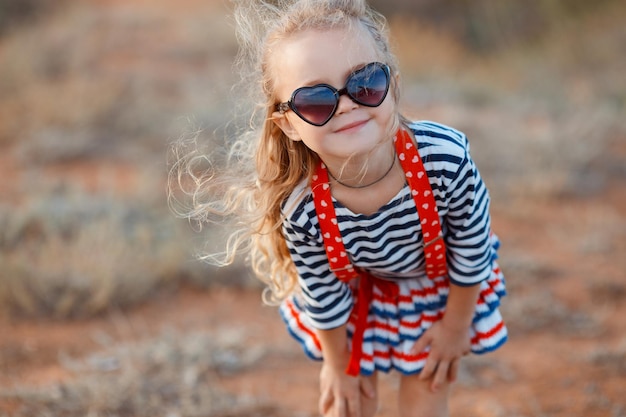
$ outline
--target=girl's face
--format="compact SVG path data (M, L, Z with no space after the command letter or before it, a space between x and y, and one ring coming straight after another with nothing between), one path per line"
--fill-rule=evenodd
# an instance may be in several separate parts
M367 64L381 60L370 35L363 30L339 28L330 30L306 30L280 42L272 55L271 70L274 76L276 98L281 102L287 102L296 88L320 84L328 84L339 90L343 88L349 75ZM327 165L340 166L350 157L357 161L367 157L374 148L390 136L390 129L394 121L395 105L391 87L380 107L368 107L357 104L346 95L341 95L336 112L324 126L315 126L306 122L291 110L284 113L275 112L273 115L275 122L291 140L304 142L306 146L318 154Z

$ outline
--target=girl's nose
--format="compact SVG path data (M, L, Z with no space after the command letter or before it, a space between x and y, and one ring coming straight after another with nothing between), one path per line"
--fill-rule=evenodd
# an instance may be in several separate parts
M338 106L337 107L336 114L339 114L343 113L348 112L358 107L358 104L351 99L347 94L343 94L339 96Z

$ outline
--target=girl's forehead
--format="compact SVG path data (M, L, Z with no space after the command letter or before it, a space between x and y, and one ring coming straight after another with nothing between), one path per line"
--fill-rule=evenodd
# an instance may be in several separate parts
M284 94L283 88L289 93L300 86L326 83L340 87L348 74L356 68L370 62L380 60L375 44L370 34L363 29L353 28L337 28L328 30L308 29L292 35L280 41L275 45L270 57L272 70L277 94Z

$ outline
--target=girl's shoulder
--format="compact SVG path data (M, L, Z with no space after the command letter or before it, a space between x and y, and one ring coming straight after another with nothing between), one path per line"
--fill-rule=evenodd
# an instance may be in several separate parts
M283 203L281 209L283 217L290 222L297 222L298 217L299 218L309 219L312 214L307 212L314 208L310 184L308 179L303 179L294 189Z
M431 121L414 121L408 124L415 137L419 151L424 160L425 166L430 175L436 176L448 171L456 171L469 154L469 144L464 134L458 130L443 124ZM303 179L284 201L281 208L282 215L286 222L293 226L298 225L305 229L313 228L316 221L315 209L309 179Z
M430 152L443 153L447 153L460 156L469 153L469 143L464 133L447 125L431 121L424 120L411 122L408 126L414 134L418 147L421 152L432 153Z

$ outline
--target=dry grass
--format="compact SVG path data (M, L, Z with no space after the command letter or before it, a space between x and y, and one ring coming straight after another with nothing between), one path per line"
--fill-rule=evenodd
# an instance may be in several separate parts
M168 141L181 133L187 116L206 132L224 127L232 74L229 67L236 47L228 21L220 17L227 11L208 3L204 14L165 13L155 8L82 6L72 2L35 26L25 26L9 31L3 40L0 70L0 114L5 115L0 122L0 142L29 173L19 210L7 206L3 215L7 226L3 231L1 297L12 310L32 314L45 313L60 317L100 312L110 303L128 304L141 300L157 288L186 275L205 287L218 273L190 273L184 259L190 253L176 227L164 207L165 195L154 195L155 184L139 184L153 195L130 202L122 198L59 194L40 189L34 180L46 166L88 158L108 157L134 164L147 177L163 164ZM624 178L623 153L607 151L626 136L623 114L626 103L626 91L619 51L626 39L621 20L626 8L618 2L607 2L598 13L569 15L558 23L545 24L545 33L529 42L524 36L507 38L511 48L475 53L446 22L437 27L415 18L390 16L392 35L404 71L406 108L417 118L435 118L468 132L480 169L496 197L596 192L617 175ZM485 24L497 26L495 19L508 19L514 6L499 9ZM210 230L194 240L220 241L218 233ZM556 9L550 9L544 18L557 22ZM171 236L163 237L155 229L168 230Z
M163 334L156 338L133 344L119 344L107 346L101 351L84 358L72 358L62 354L60 361L66 369L73 372L75 377L72 381L40 389L20 387L0 393L0 399L7 401L18 401L23 405L11 416L16 417L36 416L97 417L151 417L155 416L184 417L279 417L286 415L272 405L248 396L236 396L219 389L219 377L243 371L262 358L265 353L245 344L241 333L224 331L219 333Z
M228 63L234 53L234 37L222 35L228 28L217 3L204 3L194 16L159 11L160 4L146 10L136 5L110 6L69 1L29 24L11 26L0 40L0 147L19 169L18 195L7 196L12 203L1 207L0 258L0 298L4 308L18 315L66 317L95 315L110 307L126 306L144 300L156 291L186 279L203 286L221 279L219 274L194 262L189 225L175 219L167 208L164 180L166 175L165 156L169 141L179 135L189 116L210 131L224 119L224 101L213 98L226 95L229 83L217 84L212 80L229 78ZM119 162L134 169L138 184L122 186L134 188L118 196L115 180L100 178L95 190L83 190L80 185L92 174L86 171L56 181L48 175L50 168L103 159ZM211 241L211 231L194 238Z
M0 209L0 304L16 315L67 317L96 315L110 308L138 304L159 289L187 280L202 286L233 283L228 272L218 272L193 263L189 242L200 248L206 243L220 243L221 234L212 229L201 235L189 234L190 227L172 216L165 206L165 154L169 140L180 136L190 116L206 132L223 129L232 101L229 88L233 79L231 64L236 47L231 28L217 2L183 2L175 7L162 2L134 4L68 1L67 6L47 15L36 24L10 28L0 39L0 148L25 171L20 194ZM611 181L626 181L625 161L626 59L624 55L626 6L620 1L606 1L592 13L573 13L564 18L557 9L547 9L541 32L508 32L500 39L486 39L502 32L522 2L499 7L469 44L462 34L471 26L468 19L459 31L405 16L390 18L394 42L403 70L406 106L412 116L442 121L469 133L474 155L496 201L511 197L589 196L602 190ZM25 404L15 417L31 415L100 416L281 416L281 411L252 399L230 397L219 390L217 376L234 362L234 373L264 353L237 350L206 334L167 335L135 345L105 346L104 351L88 358L62 358L63 365L76 372L75 382L38 390L20 388L1 395ZM515 295L506 301L510 326L517 334L526 335L559 325L563 334L591 334L598 317L570 309L552 293L540 293L534 287L559 277L557 272L521 254L502 262ZM105 186L93 192L73 188L71 179L54 188L44 179L45 168L87 158L94 160L102 157L134 165L143 181L130 194L118 195ZM623 299L624 287L597 283L590 288L594 298L615 303ZM585 359L603 368L624 359L624 351L603 349ZM486 362L471 362L469 371L491 372ZM614 228L613 241L623 237L623 230ZM562 4L566 2L532 2L535 13L539 4ZM466 374L466 384L487 383L473 380ZM240 278L236 285L249 285Z
M467 133L472 144L473 154L490 186L504 198L514 193L544 197L560 194L589 195L599 191L611 180L626 178L622 168L626 155L623 150L617 154L608 150L617 143L623 143L626 131L623 115L626 109L626 81L623 76L626 66L621 47L626 41L626 33L621 22L626 12L624 3L608 2L594 12L561 19L556 16L541 37L529 42L514 42L505 48L482 53L474 53L454 34L430 22L417 20L406 16L391 20L392 32L404 73L405 91L404 102L409 114L417 118L434 118L445 121Z
M18 212L5 206L0 213L1 230L0 237L0 300L3 307L15 313L33 316L42 315L60 318L98 314L111 307L124 307L144 299L156 290L171 283L184 272L181 268L188 254L180 242L181 230L163 213L137 202L129 202L105 196L94 196L78 192L57 192L23 205Z

